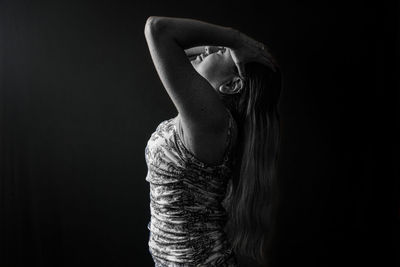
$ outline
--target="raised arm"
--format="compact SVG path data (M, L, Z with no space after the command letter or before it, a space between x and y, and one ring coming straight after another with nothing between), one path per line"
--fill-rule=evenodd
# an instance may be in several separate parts
M240 32L230 27L226 27L213 24L193 19L151 16L147 19L145 29L154 27L155 26L164 31L170 31L178 45L184 50L196 47L201 47L206 45L221 46L225 46L235 48L239 46L238 40Z
M237 31L233 29L191 19L160 17L149 17L145 26L145 35L152 59L158 74L166 90L178 111L184 124L191 129L200 131L215 130L224 130L226 117L225 108L219 97L207 80L197 73L188 59L185 50L195 47L207 45L214 45L230 47L237 47Z

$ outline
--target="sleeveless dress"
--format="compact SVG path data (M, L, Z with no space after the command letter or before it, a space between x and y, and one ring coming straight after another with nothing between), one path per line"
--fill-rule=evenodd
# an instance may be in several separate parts
M183 134L178 118L179 114L174 118L161 122L149 139L145 149L145 157L148 170L146 178L150 185L150 205L151 217L147 227L150 233L148 242L149 250L156 267L171 266L221 266L238 267L238 262L224 231L227 218L226 211L222 203L226 195L228 183L231 179L232 162L231 157L231 148L232 128L235 122L232 116L228 110L229 118L228 136L223 162L219 165L209 165L197 159L194 155L185 145L181 138Z

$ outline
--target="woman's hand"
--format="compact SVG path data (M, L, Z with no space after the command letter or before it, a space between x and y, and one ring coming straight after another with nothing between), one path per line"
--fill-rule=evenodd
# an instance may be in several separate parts
M234 62L238 68L239 74L242 78L245 78L245 74L244 65L249 62L257 62L268 66L274 71L276 71L277 64L275 60L269 51L267 46L238 31L238 38L237 47L233 48L230 48L231 55Z
M191 57L196 56L200 54L204 53L205 49L205 46L197 46L195 47L194 47L187 49L184 50L187 57Z

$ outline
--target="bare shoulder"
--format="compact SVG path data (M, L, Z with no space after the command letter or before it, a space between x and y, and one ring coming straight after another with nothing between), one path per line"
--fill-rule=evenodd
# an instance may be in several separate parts
M222 163L225 152L227 148L227 144L230 115L227 113L224 120L220 122L220 126L211 128L203 127L199 127L198 124L186 123L182 119L180 115L177 116L177 127L180 138L188 150L193 153L195 157L206 164L215 165ZM231 127L231 142L235 143L237 136L237 126L233 119L233 124Z

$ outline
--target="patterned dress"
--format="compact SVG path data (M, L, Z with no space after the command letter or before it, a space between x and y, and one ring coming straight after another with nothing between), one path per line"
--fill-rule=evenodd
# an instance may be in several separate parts
M151 218L148 224L149 233L149 251L157 267L162 266L222 266L237 267L237 260L225 233L224 228L227 218L226 211L222 203L226 195L228 184L231 180L232 161L231 156L231 132L235 122L229 111L229 123L227 143L223 162L219 165L211 165L201 162L184 144L182 140L183 133L180 125L179 114L174 118L161 122L150 138L145 149L145 156L148 169L146 179L150 184L150 204Z

